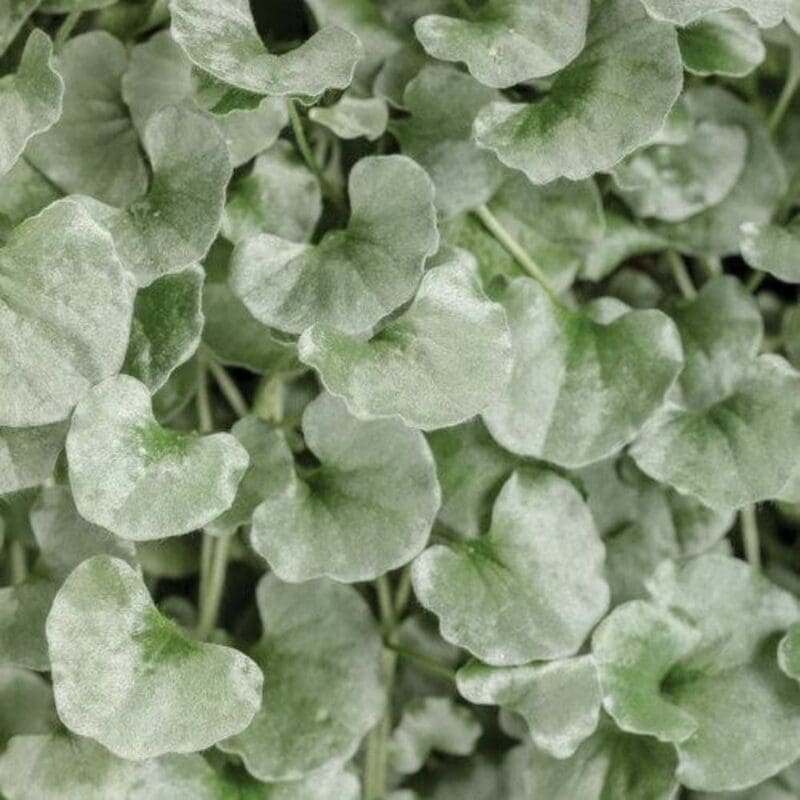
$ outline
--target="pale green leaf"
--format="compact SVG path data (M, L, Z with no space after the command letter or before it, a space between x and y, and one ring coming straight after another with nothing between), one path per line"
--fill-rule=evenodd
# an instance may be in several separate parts
M786 21L791 28L797 33L800 32L800 0L788 0L787 7Z
M766 53L757 25L743 12L732 10L717 13L704 17L679 31L679 44L684 65L688 71L701 76L716 74L733 77L742 77L749 74L764 60Z
M94 31L73 38L66 42L55 62L65 85L62 116L52 128L32 141L24 155L65 193L82 193L112 205L127 205L143 194L147 185L146 166L139 149L138 138L121 95L121 80L129 62L125 47L116 39L103 31Z
M574 59L583 48L590 3L586 0L581 0L565 3L561 0L542 0L533 4L527 0L490 0L478 8L470 17L462 18L432 14L421 17L414 25L416 36L430 55L440 60L464 62L472 75L487 86L502 88L557 72Z
M350 415L342 401L328 395L321 395L306 407L303 417L303 430L306 444L320 464L309 472L297 471L288 453L276 463L264 501L254 512L251 538L254 549L263 556L281 579L294 582L325 576L345 582L370 580L413 559L424 547L441 499L433 459L423 435L394 420L361 421Z
M397 726L392 732L388 742L388 758L392 768L403 774L412 774L419 771L434 751L456 756L467 756L471 754L482 731L481 726L469 709L458 705L447 697L427 697L418 699L407 704Z
M264 324L291 333L300 333L314 323L328 324L344 332L355 333L365 331L412 296L419 282L425 260L437 250L438 239L433 202L433 187L425 171L407 157L393 155L362 158L357 163L348 177L351 214L347 229L329 231L318 244L311 246L264 234L246 240L236 246L231 264L231 286L251 313Z
M36 575L17 585L0 588L0 664L20 666L39 671L48 671L50 666L45 635L45 622L58 586L46 578Z
M466 537L477 537L488 525L492 504L499 489L516 466L519 459L506 452L495 443L480 420L476 419L459 426L450 427L431 432L427 437L436 463L436 469L442 495L442 504L437 518L449 528Z
M743 103L733 95L716 86L703 86L689 91L683 96L691 117L697 126L706 121L722 126L737 126L746 131L748 138L747 155L744 168L736 184L723 200L716 205L681 222L673 223L654 223L652 230L676 247L689 252L712 256L721 256L739 253L740 227L744 222L765 223L770 220L786 188L785 169L772 142L761 114L753 107Z
M266 97L254 108L234 108L223 113L215 113L214 118L226 142L231 163L235 167L241 166L252 158L275 144L281 131L288 123L288 112L285 102L279 97Z
M148 155L153 174L147 194L125 209L114 208L88 198L83 201L93 217L110 231L122 262L135 277L140 286L146 286L163 275L178 272L205 256L219 230L225 199L225 189L232 172L226 146L215 124L205 116L188 108L172 107L160 111L149 120L144 134L143 145Z
M800 624L795 623L789 630L779 643L778 652L778 662L782 671L789 676L796 680L800 680Z
M675 31L671 26L651 20L636 0L607 0L593 6L585 46L580 55L557 75L549 91L543 98L532 103L497 103L488 105L476 118L474 129L478 144L496 152L501 161L513 168L523 171L534 184L547 183L559 177L579 180L610 167L650 139L661 127L682 86L682 65Z
M318 182L289 143L281 141L257 157L250 172L234 184L229 194L222 222L222 232L231 242L238 243L258 234L269 234L297 242L308 242L322 213L322 198Z
M61 485L54 485L42 489L30 510L30 522L40 553L41 561L51 576L61 582L74 568L90 557L103 554L115 557L135 566L138 560L133 544L118 538L108 531L87 521L80 516L68 488Z
M371 141L378 139L386 129L388 121L388 109L384 100L376 97L362 98L346 92L337 102L330 106L312 108L309 113L310 119L329 129L338 137L344 139L352 139L364 137Z
M250 773L261 780L296 780L324 766L344 763L354 754L361 740L381 717L385 700L380 674L381 639L378 629L366 604L354 588L323 580L294 585L281 583L274 575L267 575L258 583L257 598L265 633L251 653L266 674L262 705L253 722L244 732L221 743L221 749L241 757Z
M472 139L472 124L479 110L490 102L501 100L500 93L482 85L469 76L453 68L440 65L429 65L420 71L405 87L402 103L411 116L391 122L390 128L404 152L424 167L434 182L437 208L444 217L451 217L465 210L478 207L487 201L498 187L506 171L493 153L478 148Z
M274 430L269 424L255 416L248 416L239 420L231 429L231 433L245 449L249 456L249 465L238 487L235 499L230 508L206 526L208 532L217 535L233 534L239 526L249 523L254 511L264 499L274 492L287 488L294 470L293 457L282 435Z
M74 413L67 441L70 481L78 509L82 516L124 538L138 541L182 534L204 525L230 507L248 463L247 451L232 436L222 433L201 437L160 427L152 415L150 394L144 385L129 376L118 376L99 385L86 396Z
M0 213L6 217L10 225L17 225L25 219L38 213L51 203L63 196L26 158L20 158L10 171L0 178Z
M36 486L41 483L51 475L58 456L63 449L67 426L65 421L44 426L20 428L0 428L0 495Z
M676 405L667 406L649 423L631 449L631 453L641 469L656 480L669 484L681 492L692 494L714 508L738 508L750 503L777 497L793 472L800 443L800 415L797 404L800 390L800 376L782 358L765 354L752 362L732 393L707 407L687 408Z
M439 617L442 636L450 642L465 648L478 658L496 666L518 665L534 659L557 658L574 654L608 606L608 588L602 573L603 549L589 511L577 491L566 480L548 472L515 472L503 487L494 507L490 532L474 540L455 540L429 548L413 564L413 584L420 603Z
M655 18L664 20L680 26L684 26L715 12L731 9L739 9L745 12L762 27L767 28L777 25L782 21L786 7L786 0L643 0L645 6Z
M79 7L83 10L91 10L101 8L113 4L116 0L42 0L41 6L41 10L47 13L58 14L67 14L74 9Z
M0 667L0 748L4 749L11 737L21 735L44 734L52 730L56 723L56 715L51 688L43 677L30 671L13 667ZM0 777L0 790L2 790L2 781ZM0 766L0 775L2 775L2 766Z
M18 159L30 139L52 127L61 114L64 91L64 84L52 64L52 44L49 38L42 30L34 29L28 38L16 73L12 76L4 76L0 83L0 175L7 173Z
M196 536L189 535L158 540L137 542L135 546L137 560L143 571L149 575L159 578L181 579L198 574L200 566L200 550Z
M638 217L650 217L671 222L681 221L719 203L732 191L744 169L749 141L744 130L738 126L701 122L696 126L687 142L679 145L658 144L631 155L615 167L612 174L617 187L617 192Z
M345 89L351 82L355 66L364 52L357 36L335 26L324 27L295 49L281 55L269 54L257 32L247 0L171 0L172 35L194 64L227 83L261 95L293 95L316 96L330 88Z
M655 310L625 312L609 323L599 323L581 311L572 311L556 303L535 280L520 277L506 287L500 297L508 316L514 351L512 378L501 397L482 414L494 438L507 450L572 467L584 466L613 454L630 442L660 405L683 365L679 334L669 318Z
M0 348L3 352L0 424L14 426L42 425L63 420L92 385L117 372L123 362L133 310L135 287L120 263L109 237L74 200L66 199L50 205L37 216L23 222L11 232L0 251Z
M505 800L528 800L541 797L550 800L651 800L674 800L679 787L675 778L676 757L672 748L648 737L635 736L621 732L605 718L595 733L568 759L557 759L531 746L520 746L509 752L505 763L506 791Z
M457 672L458 689L462 696L473 703L498 705L520 715L524 720L532 740L537 747L555 758L569 758L586 738L592 735L598 725L601 705L601 695L595 666L590 656L579 656L572 659L511 667L491 667L473 661Z
M157 611L140 576L123 561L98 555L80 564L61 586L47 621L47 636L56 704L61 721L75 733L93 738L121 757L137 760L170 752L199 751L247 727L257 712L263 679L259 667L243 654L230 648L196 642Z
M369 340L344 334L325 324L314 324L299 340L300 359L318 371L327 390L345 400L351 412L361 418L398 417L410 426L428 430L460 423L480 412L501 392L508 378L510 349L508 329L502 308L484 295L474 270L474 261L464 251L457 251L426 273L414 300L406 312L393 320Z
M146 384L152 393L162 387L173 371L193 355L199 344L204 320L201 308L201 302L204 274L201 268L195 265L178 273L163 276L137 293L128 350L122 370Z
M40 0L1 0L0 5L0 56L4 53L26 21L39 4Z
M752 268L768 272L787 283L800 283L800 218L794 218L786 227L774 224L748 222L741 225L741 250L742 256Z

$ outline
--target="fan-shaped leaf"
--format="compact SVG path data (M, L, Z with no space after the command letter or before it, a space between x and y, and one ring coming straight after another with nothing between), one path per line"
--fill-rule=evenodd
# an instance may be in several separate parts
M514 350L512 377L502 396L483 413L488 429L500 444L512 452L548 460L564 466L575 467L595 462L619 450L637 434L650 416L657 410L681 369L682 355L678 333L671 321L659 311L627 311L609 323L597 322L584 312L568 310L551 299L538 283L529 278L519 278L509 284L500 297L508 315Z
M264 324L291 333L300 333L316 322L331 325L344 333L364 332L412 296L419 282L425 260L435 252L438 242L433 203L433 187L424 170L406 157L394 155L363 158L357 162L349 177L351 216L347 229L329 231L316 246L298 244L270 235L257 236L236 246L231 265L231 286L251 313Z
M247 451L230 434L215 434L204 438L159 427L152 414L150 395L144 385L127 376L119 376L101 384L88 394L74 413L67 441L70 480L77 507L83 517L125 538L138 541L182 534L204 525L229 508L248 463ZM170 492L162 491L169 484Z
M651 20L636 0L607 0L593 6L585 46L578 58L557 75L548 94L533 103L497 103L488 105L476 118L474 129L478 144L493 150L504 163L525 173L534 184L547 183L559 177L579 180L610 167L651 138L659 129L682 88L682 65L675 32L669 25Z
M135 287L116 256L111 239L73 200L65 199L49 206L37 216L26 220L11 232L0 251L0 347L5 355L0 371L0 424L12 426L42 425L63 420L91 385L117 372L123 361L133 309Z
M258 585L257 597L264 628L263 637L252 653L267 675L261 709L248 729L220 745L222 749L240 756L251 774L262 780L296 780L326 765L342 764L352 756L361 740L379 719L383 711L384 697L380 675L380 636L369 610L355 589L324 580L297 585L282 584L274 575L266 575Z
M603 549L588 510L576 490L565 480L549 472L529 473L515 472L503 487L494 507L490 531L480 538L463 541L456 540L429 548L413 564L413 584L420 603L439 617L442 635L446 640L469 650L479 659L498 666L518 665L537 658L556 658L573 654L608 607L608 588L602 573Z
M99 555L80 564L65 581L55 600L46 625L56 704L60 718L73 732L93 738L122 758L141 759L165 753L199 751L247 727L257 710L263 680L260 669L242 653L229 648L195 642L156 610L140 576L123 561Z
M272 489L253 516L252 540L255 550L264 556L281 579L295 582L326 576L345 582L369 580L410 561L423 549L441 499L433 459L422 434L394 421L360 421L350 415L341 400L323 394L307 406L302 420L306 443L321 465L305 476L298 476L288 451L271 477Z
M426 273L414 300L406 312L390 322L369 340L339 332L328 325L316 324L303 334L299 342L299 354L302 361L317 369L328 392L344 398L351 412L360 418L399 417L408 425L428 430L463 422L481 411L500 393L508 378L510 347L505 317L499 305L488 300L480 287L471 257L457 250L448 260Z

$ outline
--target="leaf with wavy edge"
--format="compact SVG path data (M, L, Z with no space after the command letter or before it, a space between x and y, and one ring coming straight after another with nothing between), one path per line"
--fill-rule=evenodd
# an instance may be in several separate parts
M426 51L436 59L464 62L472 76L487 86L503 88L558 72L577 56L584 45L590 5L589 0L542 0L532 3L527 0L489 0L467 18L430 14L421 17L414 23L414 32Z
M691 73L703 76L715 74L733 77L743 77L752 72L765 59L766 51L758 27L746 14L737 10L719 12L702 18L679 31L679 44L685 68Z
M316 96L331 88L344 89L350 84L356 64L364 53L358 37L336 26L324 27L295 49L277 57L267 51L256 29L247 0L171 0L172 35L193 63L226 83L263 95L293 95Z
M654 17L681 26L685 26L712 13L733 9L739 9L745 12L762 27L769 28L779 24L782 20L786 10L786 0L642 0L649 13Z
M433 185L424 170L404 155L362 157L348 175L351 214L347 229L330 231L314 246L296 243L266 234L248 239L236 246L231 263L231 287L253 316L265 324L289 333L301 333L314 323L326 324L346 333L364 332L413 296L421 277L425 261L439 247L433 202Z
M10 233L0 251L0 347L4 354L0 368L0 426L42 425L62 421L92 385L116 373L122 365L133 311L135 286L117 257L111 238L75 201L66 198L51 205L35 217L27 219Z
M346 92L337 102L329 106L311 108L308 118L332 131L338 137L344 139L352 139L364 137L370 141L378 139L385 132L388 121L388 107L383 99L375 97L363 98Z
M157 423L152 414L150 393L144 385L130 376L117 376L95 387L75 409L67 439L67 452L71 484L77 508L83 517L125 538L140 541L184 534L213 520L230 507L249 460L246 450L230 434L222 433L200 437L164 428Z
M46 627L56 705L62 722L75 733L91 737L122 758L138 760L170 752L190 752L203 749L248 727L258 709L263 677L256 663L234 649L195 641L157 611L140 575L124 562L105 556L95 556L79 565L64 582L53 603Z
M365 734L380 720L386 701L380 673L381 636L367 605L354 588L323 579L296 585L282 583L273 575L267 575L258 583L257 600L264 628L263 637L250 653L266 674L261 709L247 730L219 744L221 750L241 756L250 774L264 781L286 781L299 779L325 766L341 765L352 757Z
M602 573L603 549L589 511L579 494L569 482L551 472L517 472L508 479L495 502L490 531L477 539L451 541L446 545L434 545L415 560L412 571L414 590L421 604L439 618L442 636L447 641L467 649L479 659L496 666L514 666L533 660L565 657L575 653L608 606L608 587Z
M343 582L371 580L412 560L424 548L441 498L432 456L423 435L393 420L361 421L350 415L342 401L323 393L307 406L303 415L303 431L307 446L320 463L308 476L298 475L288 452L271 476L265 499L254 512L251 539L254 550L264 557L281 580L296 582L324 576Z
M637 148L647 143L660 129L682 87L682 64L675 31L671 26L651 20L637 0L607 0L594 6L591 14L585 48L573 62L557 74L549 92L540 100L532 103L493 103L483 109L475 119L474 132L478 144L494 151L504 164L524 172L532 183L543 184L560 177L578 180L609 168Z
M477 662L470 662L459 670L456 677L459 693L472 703L498 705L520 715L526 723L531 739L537 747L555 758L563 759L572 756L581 743L596 730L600 717L601 695L596 669L591 656L578 656L570 659L508 667L493 667Z
M632 440L662 403L684 363L678 331L668 317L658 310L624 311L609 322L597 321L585 312L569 310L555 302L537 282L529 278L518 278L501 291L499 299L507 310L514 351L512 377L504 392L482 415L492 436L505 448L518 454L536 457L567 467L579 467L608 457Z
M301 336L298 344L300 360L317 370L326 389L344 400L352 414L364 419L399 417L409 426L429 430L461 423L480 412L501 392L508 378L510 345L506 320L502 308L485 297L475 272L474 260L463 250L444 255L445 261L427 272L413 301L406 312L391 321L369 340L339 332L329 325L315 324Z
M5 76L0 84L0 177L8 172L20 156L31 138L51 128L61 115L64 90L64 83L52 63L52 42L42 30L34 29L29 36L22 54L17 71L13 76Z

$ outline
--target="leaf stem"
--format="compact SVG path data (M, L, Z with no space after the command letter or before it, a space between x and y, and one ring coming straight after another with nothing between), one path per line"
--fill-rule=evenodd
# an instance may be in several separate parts
M693 283L683 258L675 250L669 250L666 255L675 281L684 298L689 300L694 299L697 295L697 291Z
M751 293L755 293L766 276L766 272L759 270L755 270L748 279L746 283L746 289Z
M78 0L75 5L62 22L55 35L54 44L54 51L59 52L67 40L81 17L83 12L84 0Z
M380 618L386 634L388 635L394 627L396 622L394 605L392 599L391 587L387 575L385 574L378 577L375 582L376 591L378 599Z
M207 363L208 369L219 387L226 400L234 412L240 417L246 416L249 412L249 407L238 387L225 368L213 358L208 358Z
M387 641L385 646L390 649L404 659L418 666L439 678L443 678L450 682L455 682L455 671L452 669L412 649L406 648L391 641Z
M316 159L307 139L297 107L295 99L290 97L285 101L295 139L299 150L304 160L314 175L323 194L339 205L343 205L343 198L328 181L325 177Z
M757 570L761 570L761 559L759 534L756 516L756 506L752 504L744 507L740 510L740 521L744 550L746 559L751 566Z
M775 134L782 121L800 82L800 65L796 64L796 58L792 52L790 59L789 71L785 82L777 102L768 119L767 125L769 132Z
M205 582L201 578L201 586L205 586L200 598L200 604L196 635L201 640L206 640L216 626L223 591L226 577L229 553L233 534L217 537L211 537L204 532L205 539L212 539L210 550L209 566Z
M411 593L411 564L404 567L400 575L395 593L394 608L395 617L399 619L402 615L409 601Z
M203 361L200 371L196 401L199 431L204 434L209 433L213 430L214 425L207 380L208 376L207 363Z
M487 229L497 240L514 258L521 267L532 277L537 280L553 300L557 300L557 293L540 267L509 233L487 207L483 205L473 211Z
M17 585L21 583L26 579L28 572L26 555L24 545L16 539L11 539L9 543L9 557L10 577L12 585Z

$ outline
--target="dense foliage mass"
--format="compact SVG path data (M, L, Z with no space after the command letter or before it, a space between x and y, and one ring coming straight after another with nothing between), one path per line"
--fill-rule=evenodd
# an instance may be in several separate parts
M800 219L800 1L792 0L0 0L0 795L7 800L712 800L796 800L800 794Z

